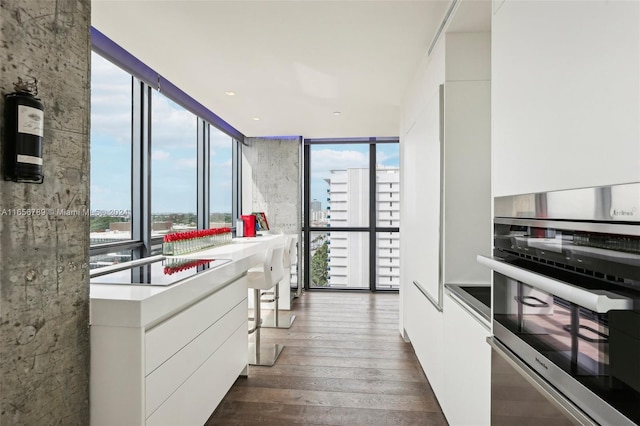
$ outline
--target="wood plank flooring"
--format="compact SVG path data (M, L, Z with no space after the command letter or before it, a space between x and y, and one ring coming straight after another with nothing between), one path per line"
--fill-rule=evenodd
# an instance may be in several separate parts
M398 295L382 293L307 292L293 302L292 311L298 316L290 329L262 329L262 341L284 344L285 348L274 367L250 367L248 378L239 378L208 421L206 426L227 425L447 425L436 399L410 345L401 340L398 330Z

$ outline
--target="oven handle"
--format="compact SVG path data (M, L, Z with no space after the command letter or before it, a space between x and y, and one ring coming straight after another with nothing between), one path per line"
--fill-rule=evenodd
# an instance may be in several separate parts
M600 313L606 313L612 310L629 310L633 309L633 299L626 297L604 290L586 290L568 283L561 281L511 265L503 261L481 255L477 255L477 262L499 273L533 287L541 290L595 312Z

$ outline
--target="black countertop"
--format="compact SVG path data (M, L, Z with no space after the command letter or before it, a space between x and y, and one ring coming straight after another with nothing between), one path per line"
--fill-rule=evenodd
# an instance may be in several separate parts
M447 289L459 299L464 302L467 306L478 314L489 324L491 323L491 287L488 285L474 285L452 284L446 284L445 287Z

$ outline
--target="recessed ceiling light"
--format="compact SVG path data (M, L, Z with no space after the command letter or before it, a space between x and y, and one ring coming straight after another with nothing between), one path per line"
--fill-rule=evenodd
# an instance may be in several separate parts
M255 121L259 121L261 119L258 117L253 117L254 122Z
M231 91L226 91L225 94L229 96L235 96L235 92Z
M341 115L341 112L340 111L336 111L332 113L334 114L333 115L337 116Z

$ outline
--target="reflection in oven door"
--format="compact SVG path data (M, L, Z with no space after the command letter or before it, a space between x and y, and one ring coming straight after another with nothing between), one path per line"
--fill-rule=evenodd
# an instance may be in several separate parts
M640 314L635 311L620 311L611 315L609 326L610 326L609 352L611 371L611 376L630 387L640 394ZM640 400L635 402L640 403Z
M496 281L497 292L505 295L506 300L509 304L507 309L500 314L496 314L495 319L528 343L544 356L573 375L602 377L607 374L606 366L608 362L608 344L609 336L606 315L598 314L515 280L501 275Z
M564 426L578 425L582 426L593 424L574 406L543 381L523 363L496 340L489 338L488 342L492 346L491 367L491 426L531 425Z
M636 311L614 310L603 313L596 312L494 271L494 335L500 340L508 342L515 337L520 340L537 355L531 357L532 367L543 374L558 368L602 400L609 403L637 423L640 418L640 316ZM549 373L551 380L558 374ZM561 390L563 385L557 385Z

